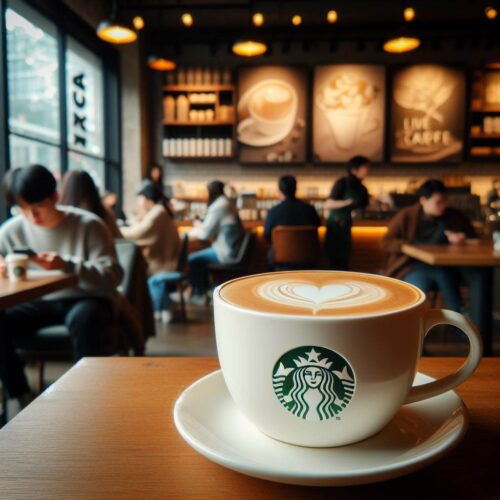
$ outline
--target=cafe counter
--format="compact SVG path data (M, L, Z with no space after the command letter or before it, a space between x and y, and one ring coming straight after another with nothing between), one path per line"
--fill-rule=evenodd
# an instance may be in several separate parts
M384 255L380 247L380 242L387 230L388 221L367 219L354 221L352 232L352 242L351 269L361 272L380 272L384 266ZM243 221L244 229L253 231L256 239L253 253L250 264L250 273L256 273L268 271L266 256L269 246L264 237L264 230L263 221ZM190 230L192 223L191 221L178 221L178 228L180 233L183 234ZM204 242L192 241L190 244L190 252L198 250L205 246ZM326 230L326 226L321 226L319 230L320 243L323 247ZM326 256L323 252L322 257L321 267L327 268L326 260Z

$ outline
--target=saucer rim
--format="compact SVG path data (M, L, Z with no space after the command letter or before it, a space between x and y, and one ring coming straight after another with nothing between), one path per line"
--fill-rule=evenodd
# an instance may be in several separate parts
M269 147L274 145L285 139L290 133L293 128L295 118L293 116L290 121L290 126L285 129L287 133L281 132L273 136L269 136L269 137L265 144L263 143L252 143L244 141L240 139L240 129L244 130L252 125L254 122L253 118L248 117L238 123L236 127L237 131L237 140L243 144L250 147L258 148L265 147Z
M462 422L460 428L445 438L440 438L444 441L425 452L390 465L372 467L339 473L332 472L313 472L309 471L297 472L289 472L263 464L256 464L251 460L236 461L223 455L192 436L185 428L180 415L182 410L181 406L191 390L208 379L221 376L225 384L222 370L218 369L198 379L186 388L176 400L173 410L174 423L179 433L189 446L206 458L217 464L239 473L253 477L280 483L313 486L344 486L374 483L396 478L421 469L436 462L454 450L463 439L469 427L470 419L466 405L454 390L448 391L444 394L452 393L458 403L456 409L459 413L456 418L461 418ZM342 448L368 441L375 436L340 447L317 447L318 450ZM430 382L436 379L417 371L416 376L423 377L422 382ZM301 448L301 446L275 440L286 446ZM418 405L425 401L410 404ZM263 433L270 439L275 439Z

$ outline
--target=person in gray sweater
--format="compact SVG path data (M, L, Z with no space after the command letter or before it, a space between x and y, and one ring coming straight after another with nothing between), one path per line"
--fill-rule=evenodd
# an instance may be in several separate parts
M16 336L31 337L40 328L57 324L65 324L70 331L75 361L84 356L102 355L106 334L113 318L116 289L124 273L117 261L111 234L100 218L85 210L57 205L58 197L55 179L48 169L38 164L10 171L4 181L8 204L19 206L20 214L6 221L0 229L0 274L6 275L4 256L18 249L27 248L34 251L29 263L47 270L56 270L78 276L78 281L75 287L47 295L40 299L11 308L7 310L0 368L0 377L10 397L19 399L21 406L30 400L31 394L24 372L24 367L15 350Z
M189 269L189 280L192 288L191 303L202 303L209 286L208 281L207 265L211 263L230 263L235 262L244 232L236 207L224 194L224 184L217 180L208 183L208 207L205 219L201 222L196 220L189 237L211 242L211 246L189 255L188 259Z

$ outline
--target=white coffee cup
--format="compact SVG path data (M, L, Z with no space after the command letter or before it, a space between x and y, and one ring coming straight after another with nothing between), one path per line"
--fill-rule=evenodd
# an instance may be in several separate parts
M289 125L297 106L297 96L295 90L289 85L284 82L280 82L276 81L268 84L257 90L250 98L248 109L250 117L252 118L258 131L262 134L268 136L273 136Z
M13 282L17 282L25 280L27 275L27 270L29 262L29 256L25 254L9 254L5 257L5 261L7 265L7 272L9 281Z
M221 294L223 288L254 277L249 276L224 283L214 290L215 326L218 355L226 385L238 408L264 434L281 441L301 446L322 447L342 446L365 439L377 433L388 424L402 405L416 402L444 393L462 383L473 373L481 358L482 346L480 335L469 320L457 312L428 309L424 293L415 287L390 278L356 273L344 273L354 280L361 276L374 278L375 283L385 280L411 288L416 298L411 304L389 312L352 315L299 315L264 311L227 301ZM439 324L453 325L466 333L470 343L470 353L461 369L438 380L419 386L412 386L421 354L424 337L431 328ZM294 281L293 271L256 276ZM303 302L314 287L304 285L297 295L297 303ZM322 287L311 300L323 300L328 287ZM330 392L319 387L320 382L325 387L331 382ZM286 293L293 293L288 286Z

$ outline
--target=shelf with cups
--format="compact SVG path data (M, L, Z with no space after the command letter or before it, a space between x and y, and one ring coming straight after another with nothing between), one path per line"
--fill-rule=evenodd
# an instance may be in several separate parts
M498 159L500 156L500 71L485 69L484 70L475 72L473 77L471 107L469 141L469 157L473 159Z
M213 85L196 85L172 84L163 87L163 156L176 161L189 160L196 160L209 161L234 159L236 147L235 134L235 87L229 84Z

